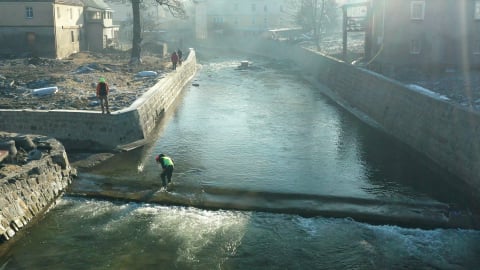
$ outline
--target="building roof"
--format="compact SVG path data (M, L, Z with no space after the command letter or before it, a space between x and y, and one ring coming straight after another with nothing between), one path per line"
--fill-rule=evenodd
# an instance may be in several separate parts
M112 10L108 4L107 4L102 0L83 0L84 4L88 11L89 10Z
M370 3L370 1L357 1L359 2L346 3L340 6L343 8L356 7L369 5Z
M83 6L84 5L82 1L83 0L26 0L22 1L12 0L0 0L0 2L14 2L19 4L22 3L35 3L35 2L39 3L43 2L50 3L64 4L71 5Z

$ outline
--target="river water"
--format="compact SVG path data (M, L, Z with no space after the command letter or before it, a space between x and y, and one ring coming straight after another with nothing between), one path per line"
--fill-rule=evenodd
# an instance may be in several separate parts
M468 207L461 194L443 182L449 177L447 173L423 160L406 147L356 119L299 77L297 71L288 63L255 58L249 70L237 70L242 57L220 56L202 60L202 54L198 53L202 67L193 82L199 85L187 87L173 110L167 114L156 132L156 139L142 149L118 155L91 171L81 173L73 185L73 190L106 189L122 192L149 189L180 203L159 204L106 200L70 195L64 196L35 226L24 231L5 248L0 259L0 269L480 269L480 231L436 228L428 230L359 222L349 218L307 217L301 213L313 207L304 199L313 196L332 198L339 201L372 200L383 203L438 204L455 205L462 209ZM162 152L172 156L175 161L174 183L166 191L160 189L159 169L154 160L154 156ZM238 211L242 206L260 204L261 211ZM199 207L212 202L216 205L215 209ZM294 210L283 213L278 208ZM243 194L240 200L234 194Z

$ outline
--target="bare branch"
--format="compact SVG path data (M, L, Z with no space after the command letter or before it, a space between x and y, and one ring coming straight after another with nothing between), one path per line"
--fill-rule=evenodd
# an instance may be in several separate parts
M186 11L182 0L154 0L154 2L158 5L162 6L168 10L172 16L179 18L186 18Z

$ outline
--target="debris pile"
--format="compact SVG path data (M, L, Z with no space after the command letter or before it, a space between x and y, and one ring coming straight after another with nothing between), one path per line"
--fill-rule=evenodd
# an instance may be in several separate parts
M50 110L60 109L75 110L97 110L99 106L95 91L98 78L105 77L111 89L109 98L110 106L113 111L128 107L141 95L166 75L170 63L169 59L154 55L147 55L143 57L142 65L136 66L128 66L129 56L126 52L95 53L84 52L73 55L67 59L61 60L41 58L15 59L0 59L0 109L27 109Z

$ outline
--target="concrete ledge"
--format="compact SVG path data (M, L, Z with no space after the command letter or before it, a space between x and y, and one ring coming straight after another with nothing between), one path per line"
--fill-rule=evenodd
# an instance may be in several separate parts
M51 204L63 193L65 189L71 182L76 173L75 169L71 168L63 145L53 138L36 135L23 135L8 133L0 133L0 141L14 141L15 143L10 150L9 162L3 161L0 165L0 241L1 242L11 239L18 231L28 224L35 217L48 209ZM30 144L21 143L26 141Z
M394 225L410 228L421 228L426 229L449 228L480 229L480 218L467 212L459 212L442 203L410 203L357 198L351 198L331 196L302 194L289 194L235 190L229 190L218 188L204 188L202 194L193 199L188 195L184 195L156 190L145 190L126 192L120 192L116 190L77 190L69 195L74 196L115 200L185 206L216 210L223 209L247 211L256 211L299 215L312 218L317 216L339 218L351 218L357 221L373 224Z

